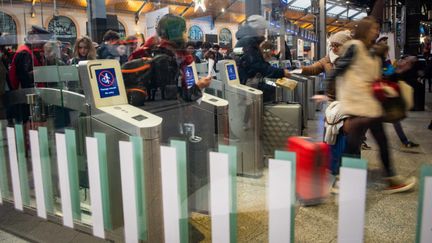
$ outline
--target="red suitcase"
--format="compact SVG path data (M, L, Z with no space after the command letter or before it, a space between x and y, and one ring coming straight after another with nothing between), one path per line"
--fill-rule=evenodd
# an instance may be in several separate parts
M305 137L289 137L287 143L287 150L296 153L296 189L297 199L304 205L315 205L321 203L327 196L329 192L328 177L327 169L330 161L330 148L328 144L321 142L314 142Z

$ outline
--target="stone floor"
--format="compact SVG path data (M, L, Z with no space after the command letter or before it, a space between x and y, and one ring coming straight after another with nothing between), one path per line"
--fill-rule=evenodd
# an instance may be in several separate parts
M415 241L418 198L418 186L414 191L401 194L386 195L381 192L382 185L377 147L370 135L368 142L372 149L362 151L362 157L368 161L368 173L367 196L365 228L365 242L398 242L402 243ZM27 213L17 212L10 206L0 206L0 228L8 233L0 231L0 242L27 242L11 235L16 235L27 240L37 242L104 242L83 232L68 229L58 224L40 219ZM432 94L427 93L427 112L411 112L408 117L402 123L405 131L410 139L420 144L420 148L410 149L402 148L398 139L391 125L386 125L386 130L390 141L392 157L398 172L403 175L419 176L421 164L432 164L432 131L426 129L432 118ZM268 216L266 200L267 188L267 169L262 177L258 179L238 177L238 242L268 242ZM322 205L307 207L296 206L295 217L295 242L337 242L337 228L338 208L336 196L330 196ZM193 213L190 221L193 226L194 240L204 242L211 242L211 233L210 220L207 215ZM322 137L322 132L320 119L309 121L307 135L318 140Z

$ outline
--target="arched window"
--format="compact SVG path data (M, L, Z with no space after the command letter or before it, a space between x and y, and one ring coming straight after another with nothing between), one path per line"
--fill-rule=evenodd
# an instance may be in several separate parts
M2 43L2 44L9 45L17 45L17 28L16 23L13 18L9 15L1 11L0 12L0 32L4 34L6 38L2 40L6 43Z
M190 41L203 41L204 39L203 31L202 30L199 26L195 25L194 25L190 27L188 37Z
M54 37L58 40L64 42L69 42L73 45L75 43L77 36L77 31L76 26L73 21L69 18L65 16L54 16L50 21L48 26L48 30L54 33Z
M120 38L122 38L126 37L126 30L124 25L119 21L118 20L119 29L118 34L119 32Z
M228 48L232 48L232 34L230 30L226 28L222 28L219 35L219 43L221 47Z

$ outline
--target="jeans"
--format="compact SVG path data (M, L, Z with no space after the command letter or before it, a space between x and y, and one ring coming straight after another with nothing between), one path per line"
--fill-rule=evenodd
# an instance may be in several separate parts
M406 145L407 143L408 145L409 141L401 125L401 122L399 121L394 123L393 124L394 128L401 142Z

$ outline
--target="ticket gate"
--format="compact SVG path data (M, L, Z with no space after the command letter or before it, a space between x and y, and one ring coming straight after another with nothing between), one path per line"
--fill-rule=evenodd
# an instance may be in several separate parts
M127 98L119 63L115 60L93 60L91 61L84 61L79 63L79 73L85 96L85 103L89 104L88 108L91 115L88 120L91 132L104 132L107 137L107 149L108 171L111 205L112 212L116 214L117 220L122 221L121 183L120 179L119 148L118 144L119 140L129 140L129 136L139 136L143 138L144 162L144 171L146 197L145 205L138 205L144 207L147 213L148 231L147 242L163 242L164 238L162 200L161 164L160 159L160 150L161 128L162 118L128 104Z
M228 102L221 98L204 93L203 97L198 102L187 102L179 100L162 100L157 92L155 101L148 101L140 108L152 113L163 118L161 142L167 144L173 139L181 140L186 142L188 181L188 192L189 210L208 214L209 211L209 170L208 151L218 151L218 144L227 144L228 138ZM196 68L193 64L191 67L195 74L190 78L197 79Z
M238 151L237 158L237 173L245 176L258 177L262 175L264 164L262 152L261 135L263 102L262 97L262 91L240 84L236 65L233 60L222 60L217 63L217 70L220 70L217 74L217 80L212 80L210 87L206 88L206 92L225 99L229 102L229 144L237 146Z
M293 92L288 91L284 90L284 97L287 97L288 101L293 102L297 102L301 104L302 106L302 110L303 124L306 125L307 123L309 113L308 109L310 101L309 102L308 91L308 83L310 82L308 78L304 76L300 75L291 74L290 78L298 82L297 86Z

